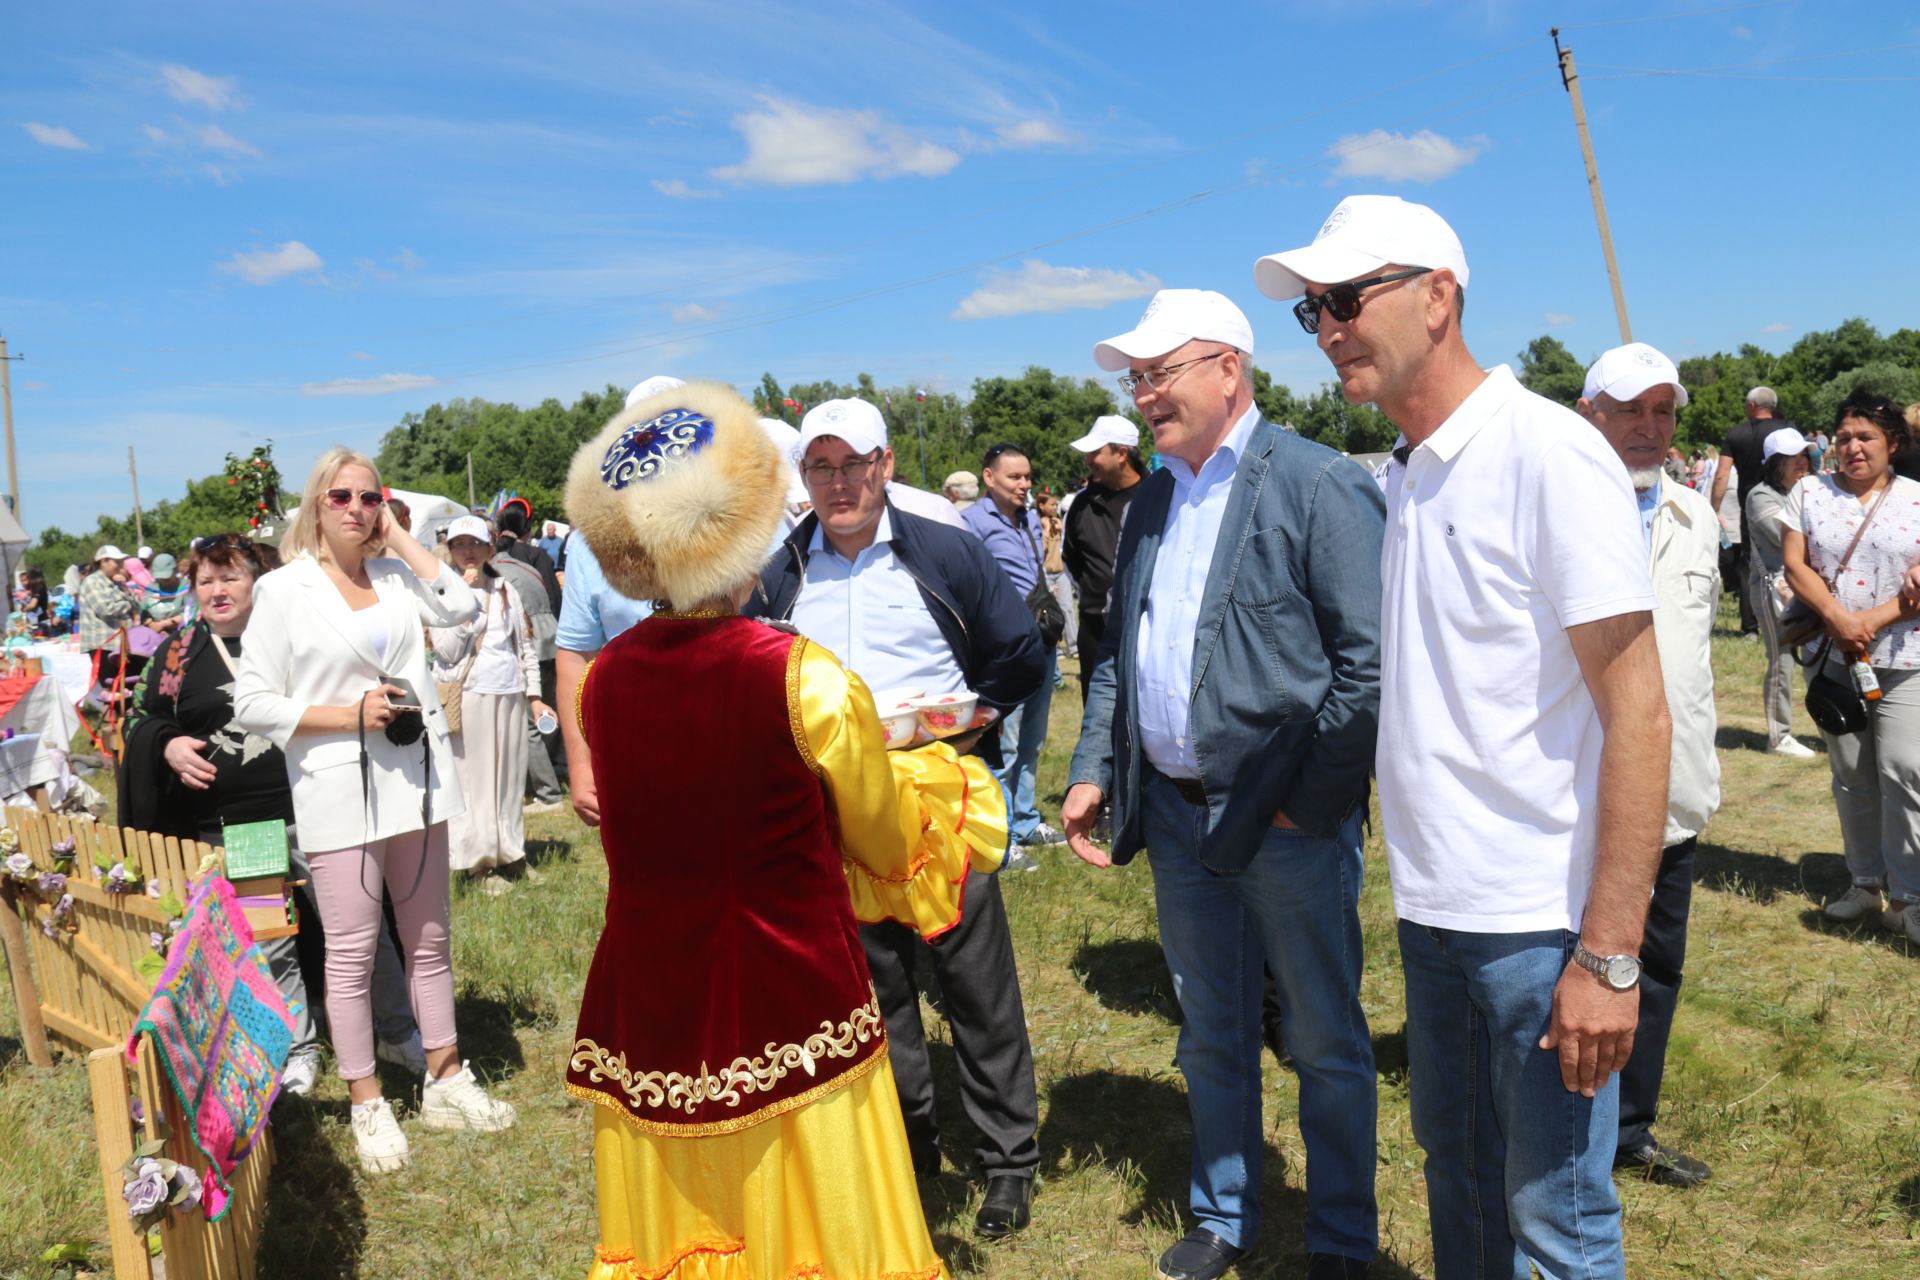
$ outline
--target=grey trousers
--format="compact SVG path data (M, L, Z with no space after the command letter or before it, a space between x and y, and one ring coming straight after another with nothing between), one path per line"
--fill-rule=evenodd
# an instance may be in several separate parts
M1833 793L1842 831L1846 863L1855 885L1886 888L1893 900L1920 904L1920 670L1875 670L1883 696L1871 704L1869 727L1853 735L1822 734L1828 747ZM1850 680L1846 669L1829 663L1827 673L1844 682Z
M1792 652L1783 645L1779 633L1780 610L1759 559L1755 557L1750 563L1747 597L1755 601L1755 612L1765 649L1767 665L1763 682L1763 705L1767 728L1769 750L1777 745L1790 734L1793 699L1793 674L1797 664Z

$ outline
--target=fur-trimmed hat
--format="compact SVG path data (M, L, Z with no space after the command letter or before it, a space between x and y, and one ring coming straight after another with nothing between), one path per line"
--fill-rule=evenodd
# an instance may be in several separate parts
M663 600L680 609L729 594L758 575L785 507L788 465L759 424L755 410L729 388L716 383L698 382L667 389L637 402L618 415L578 451L570 467L566 493L569 514L591 548L610 585L631 598Z

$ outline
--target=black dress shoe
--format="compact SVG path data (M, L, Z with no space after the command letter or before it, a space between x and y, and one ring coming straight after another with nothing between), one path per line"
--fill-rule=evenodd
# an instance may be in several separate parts
M1219 1280L1233 1263L1245 1256L1247 1251L1229 1243L1215 1233L1202 1228L1195 1228L1160 1257L1156 1274L1160 1280Z
M1309 1253L1306 1280L1365 1280L1368 1274L1369 1262L1347 1256L1320 1253Z
M990 1178L982 1205L976 1216L975 1226L978 1233L988 1239L1002 1239L1027 1226L1030 1218L1031 1179L1013 1175L998 1175Z
M1650 1138L1645 1144L1617 1152L1614 1162L1615 1170L1637 1172L1652 1181L1672 1187L1691 1188L1705 1183L1711 1179L1711 1168L1698 1159L1666 1147Z

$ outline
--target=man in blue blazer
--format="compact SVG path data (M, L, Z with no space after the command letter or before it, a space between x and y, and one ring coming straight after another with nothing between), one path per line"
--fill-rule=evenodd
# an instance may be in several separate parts
M1072 849L1098 868L1150 848L1161 939L1183 1014L1177 1057L1188 1086L1193 1132L1191 1203L1198 1226L1159 1259L1164 1280L1215 1280L1250 1249L1258 1228L1262 1146L1260 1058L1262 960L1276 975L1286 1043L1297 1065L1307 1181L1309 1277L1362 1277L1378 1243L1374 1189L1376 1084L1367 1024L1359 1002L1361 841L1378 714L1380 571L1384 502L1369 474L1339 454L1265 421L1253 404L1251 329L1243 313L1222 294L1197 290L1161 290L1135 329L1095 347L1096 363L1115 371L1152 432L1163 467L1142 484L1123 526L1108 617L1062 811ZM1103 798L1112 801L1112 857L1090 839Z

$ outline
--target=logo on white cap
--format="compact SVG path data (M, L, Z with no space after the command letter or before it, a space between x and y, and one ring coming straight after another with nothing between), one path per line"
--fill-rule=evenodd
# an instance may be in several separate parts
M1267 297L1285 301L1302 295L1309 284L1334 285L1367 277L1390 265L1451 271L1461 289L1466 287L1469 274L1465 256L1457 235L1441 216L1429 207L1392 196L1356 195L1342 200L1323 222L1311 245L1261 257L1255 264L1256 284Z

